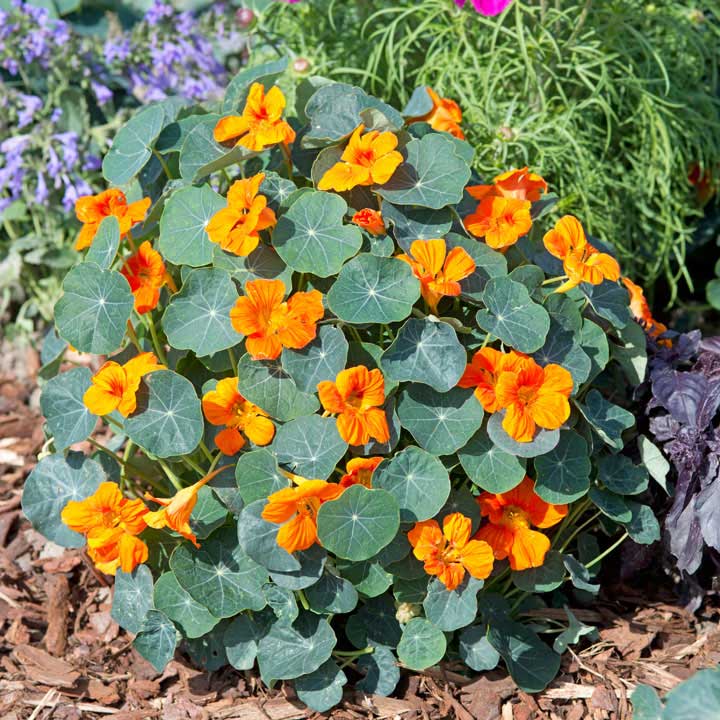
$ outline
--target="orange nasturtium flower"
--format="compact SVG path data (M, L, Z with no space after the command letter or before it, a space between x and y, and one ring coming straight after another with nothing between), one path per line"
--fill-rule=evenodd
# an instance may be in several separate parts
M114 216L118 219L121 237L125 235L131 230L133 225L144 220L152 200L147 198L128 204L125 194L117 188L111 188L96 195L80 196L75 203L75 210L77 218L83 225L76 239L75 250L82 250L89 247L92 243L102 220L109 216Z
M363 445L369 442L371 438L381 443L388 442L390 435L386 416L382 406L385 402L384 377L379 369L368 370L366 366L356 366L341 371L337 376L335 382L325 380L317 384L320 401L327 412L338 415L337 426L340 437L351 445Z
M259 232L275 225L277 221L274 211L267 206L267 197L258 193L265 176L263 172L249 178L235 181L227 192L228 206L215 213L208 223L206 229L209 239L225 250L239 256L246 256L256 249L260 239Z
M231 142L256 152L277 144L291 144L295 139L295 132L289 124L281 118L287 101L281 90L275 85L266 94L262 83L252 83L243 111L241 115L231 115L220 119L214 129L214 139L219 143Z
M244 296L239 297L230 313L231 323L236 330L246 336L246 349L253 359L274 359L279 356L283 348L302 349L316 337L317 329L316 324L324 315L321 293L316 290L295 293L284 302L285 286L281 280L258 279L246 282Z
M106 361L91 380L91 385L84 394L83 401L88 410L95 415L107 415L116 410L125 418L135 411L136 405L136 396L142 376L166 367L158 362L156 356L150 352L145 352L134 357L121 366L113 361Z
M502 250L516 243L518 239L528 233L532 225L532 221L530 213L531 205L530 201L492 195L486 195L479 203L475 211L464 219L464 225L469 232L476 237L483 237L488 246L497 250Z
M494 563L493 551L488 543L477 539L470 539L472 520L457 512L444 517L442 531L436 520L428 520L416 523L408 535L408 539L413 548L413 553L417 559L423 561L425 572L438 577L448 590L455 590L462 582L467 571L475 579L484 579L490 575Z
M366 230L375 236L381 236L386 234L386 230L381 213L370 208L366 208L358 211L353 215L352 220L353 223Z
M137 252L127 259L120 272L127 279L134 296L134 308L140 315L155 309L159 301L161 288L166 284L175 292L175 286L171 276L167 272L161 254L152 248L149 242L145 241L140 246Z
M421 122L427 122L434 130L447 132L458 139L463 140L465 136L460 126L462 119L462 112L459 106L454 100L447 98L441 98L431 87L425 87L426 90L431 99L433 106L431 110L423 116L415 117L408 119L408 123Z
M247 400L238 391L238 377L220 379L215 389L205 393L202 399L202 408L206 418L212 425L219 426L224 425L225 429L216 435L215 442L218 448L227 456L231 456L238 452L245 444L245 436L256 445L265 446L271 442L275 433L275 427L265 411Z
M338 484L316 479L307 479L292 475L293 481L298 485L279 490L269 496L268 501L262 513L262 518L270 522L282 525L277 534L277 543L289 553L304 550L319 542L317 534L317 514L322 502L336 499L341 495L345 488Z
M495 387L496 398L501 408L506 408L506 412L502 425L506 432L518 442L529 442L533 439L537 427L548 429L558 429L570 416L570 407L568 399L573 389L573 380L569 371L556 364L549 364L543 367L529 359L520 364L516 371L502 372L497 380Z
M377 466L382 462L383 458L378 456L372 457L357 457L348 461L346 465L346 472L342 477L339 484L343 487L346 488L356 484L360 484L368 488L372 488L372 475Z
M513 169L495 177L492 185L479 185L466 187L467 192L473 197L479 201L488 196L495 196L535 202L539 200L542 193L548 191L548 184L541 176L529 171L528 166L520 169Z
M620 278L630 294L630 309L633 316L650 337L658 338L668 330L667 326L660 322L654 319L642 287L636 284L627 277ZM661 339L658 342L669 347L673 343L668 339Z
M338 192L349 190L357 186L381 185L388 182L404 158L396 149L398 142L397 136L391 132L369 131L363 135L364 125L360 124L353 133L341 156L341 160L328 169L321 178L317 186L319 190L334 190Z
M551 545L550 541L545 534L530 529L531 525L540 528L548 528L558 523L567 515L568 509L566 504L555 505L547 503L535 493L533 481L527 475L518 486L507 492L499 494L483 492L477 499L482 515L488 517L489 522L481 527L474 537L488 543L492 548L496 559L509 558L511 570L523 570L541 566Z
M457 385L463 388L474 388L474 394L486 412L493 413L502 408L496 396L496 384L501 374L508 371L516 371L530 358L513 350L507 353L502 352L490 347L485 347L476 352Z
M564 270L568 278L555 292L566 292L584 282L596 285L601 284L605 279L616 281L620 278L620 268L618 262L609 254L600 252L588 242L583 228L578 219L570 215L565 215L557 221L554 228L546 233L543 240L546 249L555 257L563 261Z
M456 247L447 252L445 239L431 239L429 240L415 240L410 247L410 254L402 254L396 257L409 264L421 285L421 293L431 310L436 314L439 301L446 296L454 297L460 295L461 291L460 281L468 277L475 271L476 265L471 256L461 247Z
M200 547L189 523L191 514L197 502L198 491L218 474L231 466L224 466L213 471L191 486L178 490L172 498L157 498L149 493L145 493L145 498L162 506L157 511L148 511L144 517L148 526L156 529L169 528L192 542L196 547Z
M70 500L61 511L61 519L69 528L86 536L88 544L88 554L100 572L114 575L119 568L128 573L148 559L148 549L145 543L137 537L146 527L145 519L148 509L140 499L131 500L123 496L117 484L103 481L93 495L81 501Z

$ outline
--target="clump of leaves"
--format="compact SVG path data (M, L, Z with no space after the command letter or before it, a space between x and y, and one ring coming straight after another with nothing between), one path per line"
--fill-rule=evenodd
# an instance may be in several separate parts
M700 4L687 0L658 3L570 0L562 2L514 2L499 18L485 18L468 7L461 11L452 0L367 0L355 3L309 0L295 5L275 2L263 22L295 51L312 60L326 75L348 82L362 81L374 92L402 105L413 87L426 84L458 100L466 117L468 139L477 149L473 167L488 177L510 167L531 163L560 191L560 209L580 215L593 234L614 240L626 272L646 279L648 287L664 273L674 289L679 278L693 287L683 262L701 214L687 176L691 163L712 169L720 156L720 108L717 95L720 4L715 0Z
M149 106L121 128L102 164L106 180L147 201L131 203L118 187L80 202L88 251L67 275L44 352L42 404L52 452L42 458L24 486L23 512L50 541L86 550L99 569L116 575L113 617L133 634L137 650L161 669L180 646L209 670L226 663L245 670L257 663L264 681L293 680L300 699L319 711L338 703L351 665L364 691L391 694L399 678L398 664L417 671L452 658L479 672L503 662L522 688L537 692L555 677L563 650L592 630L568 614L568 626L553 619L523 622L522 611L597 593L598 563L628 537L647 544L659 538L657 519L637 498L648 485L647 470L623 450L634 434L632 414L609 398L623 397L644 371L644 331L631 319L616 260L571 217L551 229L543 217L555 200L542 179L523 169L484 187L471 174L472 146L415 118L433 118L433 98L421 87L403 112L355 87L314 76L298 85L290 109L275 83L286 60L240 72L216 107L179 110L171 101ZM57 373L68 342L78 351L111 356L94 375L84 367ZM90 458L68 448L90 436L101 420L115 435ZM542 637L558 635L552 648Z

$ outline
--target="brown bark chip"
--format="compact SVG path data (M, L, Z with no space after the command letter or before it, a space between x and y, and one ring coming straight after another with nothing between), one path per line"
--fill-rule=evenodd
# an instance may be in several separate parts
M56 656L63 656L67 647L67 628L68 624L70 591L67 578L61 574L49 574L45 583L47 599L47 629L45 635L45 647L50 654Z

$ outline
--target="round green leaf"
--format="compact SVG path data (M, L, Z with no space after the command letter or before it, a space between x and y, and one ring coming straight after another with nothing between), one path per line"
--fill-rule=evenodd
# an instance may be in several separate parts
M595 594L599 593L600 588L599 584L590 583L590 571L580 562L571 555L562 555L563 563L569 574L572 584L578 589Z
M378 489L370 490L361 485L354 485L349 488L336 500L323 503L318 512L317 518L319 539L326 549L339 557L357 561L365 560L375 555L395 537L399 527L399 514L398 505L391 493Z
M577 340L578 334L574 331L563 328L558 322L552 319L545 343L542 348L533 354L533 358L542 366L552 363L558 364L569 371L572 375L575 391L587 380L591 371L591 361Z
M426 617L439 629L446 632L454 631L470 624L475 620L478 608L477 601L477 594L483 586L484 582L467 575L462 582L455 590L448 590L440 580L434 579L430 582L427 595L423 602Z
M416 522L434 517L446 502L450 492L450 481L447 471L438 458L419 448L411 446L396 454L392 459L383 461L373 473L373 487L387 491L396 500L400 510L400 517L403 522Z
M214 129L221 116L216 114L208 114L188 132L180 150L179 165L180 174L183 179L191 182L230 165L241 161L253 154L242 146L237 146L231 150L216 142L213 135Z
M634 416L628 411L607 401L597 389L593 389L587 394L584 405L578 403L578 407L585 418L595 431L605 443L617 450L622 450L624 446L622 435L623 431L634 425Z
M526 460L504 451L492 443L485 429L481 429L458 452L458 457L463 468L472 482L482 489L492 493L501 493L506 492L517 486L524 479L526 472Z
M216 529L224 524L227 518L228 512L227 508L218 498L209 486L203 486L198 491L196 504L192 511L190 519L190 525L197 538L202 539L206 538Z
M459 512L469 518L472 522L472 532L474 533L478 530L481 520L480 508L475 497L465 483L459 487L453 488L446 503L437 515L442 518L455 512Z
M342 576L351 582L357 592L368 598L374 598L384 593L393 584L393 576L384 569L381 564L374 559L360 562L344 561L336 558L336 567L341 572Z
M528 442L518 442L508 435L502 426L504 413L497 412L491 415L487 424L487 433L492 442L503 452L523 458L530 458L545 454L557 446L560 439L560 430L550 430L538 429L532 441Z
M222 105L223 113L241 109L245 102L251 85L256 82L261 82L267 91L273 85L276 77L286 70L288 63L288 57L282 57L276 60L249 67L245 67L236 74L229 83L226 90Z
M163 315L162 324L171 346L177 349L190 349L199 356L211 355L236 345L241 341L243 336L234 329L230 320L230 311L238 297L237 289L230 277L225 271L213 268L199 268L188 274L179 293L173 296Z
M98 418L87 410L82 397L91 384L91 373L89 369L82 367L62 373L51 379L43 386L40 401L40 406L50 431L54 438L55 446L59 451L87 438L95 427Z
M201 637L195 638L186 638L184 644L185 650L194 664L200 666L207 672L213 672L227 665L228 661L224 643L224 634L229 624L229 620L219 621L217 626Z
M305 591L306 597L313 611L320 614L329 614L350 613L358 604L358 593L352 583L326 570L319 580Z
M172 572L165 572L158 578L151 596L154 600L154 605L179 626L186 638L198 638L209 632L218 624L219 620L209 612L205 606L199 603L187 592L180 585Z
M651 544L660 540L660 528L658 520L651 507L635 502L627 502L632 516L629 522L623 523L633 541L639 544Z
M299 616L299 608L293 591L275 584L272 582L268 582L263 587L263 592L269 607L272 609L277 619L291 624Z
M104 270L106 270L110 268L117 254L121 240L119 222L117 218L111 215L106 217L102 220L94 237L91 246L88 250L85 257L85 262L89 262L94 263Z
M108 354L120 348L134 304L133 296L127 281L120 273L110 270L102 270L96 264L85 262L71 269L63 280L63 294L55 306L55 323L60 336L80 351L96 354Z
M249 670L253 668L257 652L257 643L266 633L272 621L272 614L269 609L259 613L254 613L252 618L244 614L239 615L233 619L225 631L223 640L228 661L236 670Z
M167 370L161 370L149 374L144 377L137 395L137 407L135 413L125 420L124 429L129 438L138 445L154 455L163 458L191 453L198 445L202 437L204 426L199 400L191 382L177 373Z
M216 531L196 549L189 543L183 543L173 553L170 560L170 566L178 582L196 601L205 606L212 615L218 618L230 617L246 609L259 610L267 604L262 593L262 584L267 581L267 573L263 568L247 556L239 544L234 528L226 527Z
M470 166L457 152L456 144L451 139L442 133L431 133L421 138L410 141L405 148L406 160L397 169L389 181L378 189L378 193L389 202L402 205L414 205L426 208L438 209L459 203L462 199L464 188L470 177Z
M628 504L623 497L607 490L595 487L592 487L589 491L589 497L602 513L614 521L620 523L630 522L632 518L632 513Z
M36 530L50 541L65 547L82 547L85 543L85 537L69 529L62 521L60 515L66 504L71 500L80 501L93 494L102 482L106 480L105 474L99 463L86 457L81 453L70 452L65 456L59 454L43 457L38 463L25 481L22 498L22 509L25 516Z
M601 327L589 320L585 319L583 323L580 339L580 343L583 350L590 358L591 368L588 381L594 379L605 367L609 360L609 347L607 337L605 333Z
M336 705L342 700L344 686L347 682L346 676L333 660L329 659L316 670L295 680L295 689L300 700L313 710L320 712L324 712Z
M297 552L292 555L301 564L299 569L288 571L270 571L270 578L279 586L293 591L305 589L317 582L322 575L327 558L327 552L316 544L306 550Z
M349 618L346 628L346 635L353 644L360 649L370 646L396 647L402 637L402 629L396 617L395 603L388 594L369 599Z
M412 242L418 239L431 239L444 237L452 226L452 216L448 207L438 210L406 205L394 205L388 202L382 202L382 215L384 223L393 227L393 234L399 245L407 252Z
M422 383L430 386L438 392L446 392L455 387L463 374L467 363L466 351L458 340L454 329L447 323L429 319L410 318L400 329L395 339L382 356L380 361L383 370L389 379L400 382L407 381Z
M449 455L465 445L482 424L483 410L472 391L456 387L442 394L424 385L412 384L406 387L400 395L397 410L401 423L412 435L420 446L434 455Z
M334 381L338 373L346 367L348 343L341 329L326 325L319 328L317 336L312 342L300 350L284 349L282 355L282 367L293 379L300 390L309 393L315 393L319 382L327 380Z
M592 285L584 282L580 287L597 315L607 320L616 328L623 328L631 321L629 311L629 298L626 288L613 281L606 280L598 285Z
M238 390L246 398L264 410L272 417L282 421L287 421L314 413L319 407L317 399L314 395L300 391L292 377L283 369L279 359L274 361L255 361L246 353L238 363Z
M406 318L420 295L419 283L408 264L394 258L386 258L368 254L361 254L351 260L341 269L337 279L328 293L327 300L330 310L344 322L356 324L397 322Z
M335 419L321 417L317 415L311 415L293 420L278 428L273 447L279 463L286 466L294 473L309 479L326 479L330 477L340 459L345 455L348 446L338 433Z
M551 592L562 585L565 575L565 569L561 555L557 551L551 550L546 555L543 563L540 567L519 571L512 571L512 579L515 586L524 592L535 593Z
M248 556L267 569L272 571L287 572L299 570L301 565L297 559L277 544L277 535L280 525L266 521L261 516L266 503L264 498L248 504L243 510L238 521L237 529L240 545Z
M318 616L304 611L292 625L279 622L274 623L267 634L259 640L257 656L261 675L264 680L294 679L314 672L329 658L336 643L336 637L328 622Z
M399 660L412 670L420 671L437 664L443 659L446 649L446 638L442 631L427 619L415 617L405 627L397 649Z
M374 648L373 654L362 655L356 663L360 669L365 671L365 677L356 684L357 689L365 693L387 696L393 692L400 679L400 671L394 653L388 648L379 645Z
M276 459L268 450L259 449L244 453L239 457L235 468L235 476L238 488L243 501L247 504L253 503L254 501L267 498L270 494L289 486L289 479L279 471Z
M482 294L482 299L487 309L478 311L475 319L481 328L497 337L505 344L523 353L532 353L543 347L550 327L550 319L545 309L531 300L529 293L525 286L506 277L498 277L489 279Z
M623 455L607 455L601 457L598 462L598 479L611 491L620 495L634 495L642 493L647 489L649 482L648 472L645 467L634 464L631 459Z
M103 176L110 185L121 186L130 182L144 167L152 155L152 148L166 121L165 112L161 104L148 106L137 113L122 127L118 131L113 140L112 146L103 159L102 168Z
M173 622L162 612L151 608L146 615L140 630L133 642L134 647L140 655L150 662L160 674L173 657L178 639L178 634Z
M549 648L530 628L501 616L496 616L491 619L487 636L490 643L503 659L513 680L525 691L531 693L542 691L556 676L560 666L560 656Z
M562 430L558 444L552 450L534 459L536 477L535 491L544 501L555 504L572 502L583 496L589 488L591 466L587 442L579 435L571 430Z
M464 629L459 637L458 648L459 653L462 660L466 665L477 672L483 672L494 669L497 665L500 659L500 655L490 644L487 638L485 628L481 626L473 626Z
M196 268L212 262L214 247L206 231L207 224L215 214L226 206L226 200L207 185L201 187L187 187L179 189L170 196L166 202L159 225L160 229L158 248L165 259L177 265L188 265Z
M111 616L122 628L131 633L136 634L141 630L143 622L148 612L153 606L153 577L150 568L141 563L131 573L127 573L120 569L116 571L111 612Z
M343 219L347 209L347 203L337 194L316 191L303 194L279 220L273 233L272 242L281 258L296 272L308 272L320 277L327 277L337 274L345 261L357 253L362 243L362 235L360 229L353 225L343 225Z

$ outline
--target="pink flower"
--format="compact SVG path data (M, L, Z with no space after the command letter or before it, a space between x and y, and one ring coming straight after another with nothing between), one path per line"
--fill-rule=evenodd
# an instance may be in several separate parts
M499 14L509 6L512 0L471 0L472 4L476 11L486 16L493 16ZM465 6L466 0L455 0L456 4L461 7Z

